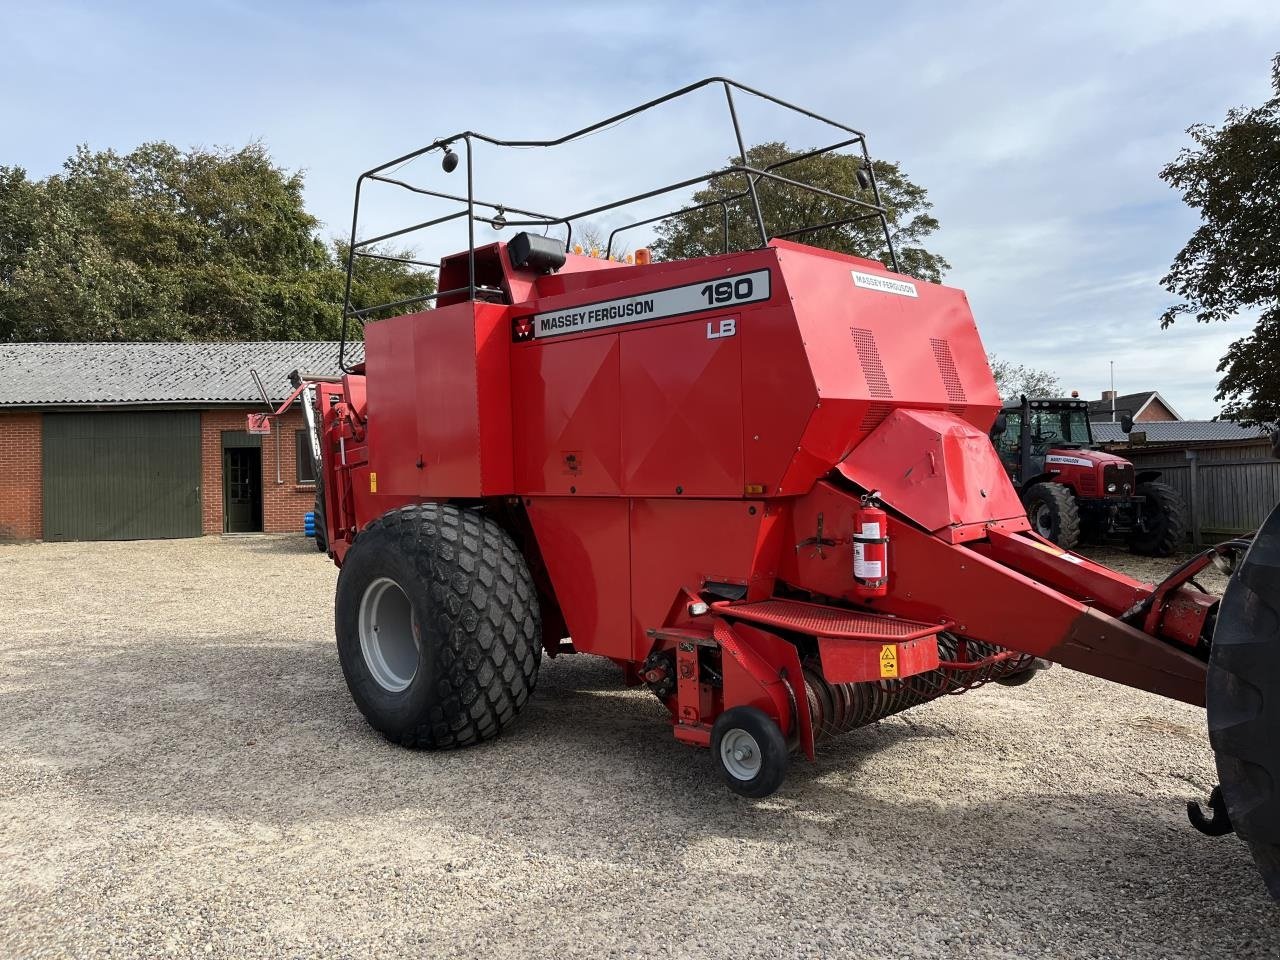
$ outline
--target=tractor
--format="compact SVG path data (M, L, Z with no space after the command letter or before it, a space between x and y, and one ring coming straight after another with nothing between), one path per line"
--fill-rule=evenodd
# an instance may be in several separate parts
M1274 512L1256 536L1219 545L1187 560L1159 583L1138 581L1054 544L1035 530L988 436L1002 405L964 292L901 273L865 136L854 128L725 78L710 78L553 140L504 139L468 129L361 173L356 184L339 378L297 381L294 391L313 427L327 551L338 567L335 606L336 647L351 697L370 725L395 744L423 750L471 747L507 730L533 694L543 657L594 655L615 663L621 683L646 688L666 709L677 742L708 750L716 772L732 792L757 799L780 789L794 755L812 760L836 736L938 698L992 683L1023 684L1051 663L1206 708L1220 782L1207 814L1190 804L1193 826L1246 839L1271 891L1280 896L1280 515ZM477 156L512 150L518 162L698 93L714 94L726 108L739 159L713 172L565 213L544 214L476 190ZM720 251L682 261L574 254L574 225L601 216L621 230L708 210ZM391 256L379 243L442 227L461 237L454 247L410 256L435 270L435 288L391 304L352 304L351 277L365 259ZM862 221L874 230L883 261L804 245L805 230L771 228L759 198L772 189L840 204L841 215L806 229L819 232ZM737 105L747 98L833 130L831 144L765 167L748 163ZM363 234L360 209L372 189L435 205L433 215L405 214L406 226ZM846 195L803 181L792 160L838 152L857 172ZM648 213L700 184L723 180L735 189L722 200ZM1196 575L1214 561L1236 565L1224 597L1201 589ZM751 243L731 243L730 213L752 222ZM349 350L361 323L363 352Z
M1075 548L1081 540L1100 541L1115 537L1125 538L1134 553L1163 557L1171 555L1183 546L1187 532L1186 508L1182 496L1174 487L1159 481L1160 471L1137 471L1129 460L1094 448L1087 402L1077 399L1022 398L1018 403L1006 405L996 419L991 436L1007 471L1025 506L1034 531L1066 549ZM1134 422L1126 414L1120 422L1128 434Z

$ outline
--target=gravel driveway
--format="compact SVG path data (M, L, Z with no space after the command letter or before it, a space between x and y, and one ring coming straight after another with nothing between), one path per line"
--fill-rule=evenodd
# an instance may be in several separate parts
M1057 669L1019 689L987 689L920 708L825 745L816 764L797 762L782 792L763 802L734 798L715 779L708 755L675 743L652 694L622 689L609 662L582 656L545 662L536 696L509 736L463 753L416 754L388 745L366 727L347 695L331 636L332 565L300 538L205 539L146 543L0 546L0 957L388 957L553 956L1242 958L1280 955L1280 912L1268 901L1245 848L1236 838L1204 839L1187 825L1183 806L1215 783L1200 711Z

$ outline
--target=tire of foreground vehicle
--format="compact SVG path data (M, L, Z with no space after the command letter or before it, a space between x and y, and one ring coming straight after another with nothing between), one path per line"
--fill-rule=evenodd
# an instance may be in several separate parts
M1166 558L1178 551L1185 541L1188 528L1185 505L1179 491L1167 484L1153 481L1139 484L1135 493L1146 498L1143 509L1143 516L1149 526L1148 530L1135 532L1130 538L1129 544L1132 552L1139 554Z
M1078 506L1072 491L1061 484L1047 481L1037 483L1024 493L1022 498L1034 530L1066 550L1074 549L1080 541L1080 520Z
M1206 696L1208 730L1230 820L1239 836L1247 842L1271 895L1280 901L1280 749L1275 731L1280 730L1280 507L1275 509L1259 530L1242 564L1232 574L1221 602L1210 650Z
M534 690L541 654L541 624L536 592L523 557L508 534L484 515L447 504L411 505L385 514L360 532L346 555L338 579L335 612L338 652L347 684L355 703L371 725L391 741L414 749L448 749L469 746L496 736L513 721Z

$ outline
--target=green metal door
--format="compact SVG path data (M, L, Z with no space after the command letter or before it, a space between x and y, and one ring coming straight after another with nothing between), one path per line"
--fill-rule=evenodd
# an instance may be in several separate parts
M43 418L43 533L45 540L117 540L189 537L201 535L201 462L200 417L198 412L94 413L46 414Z

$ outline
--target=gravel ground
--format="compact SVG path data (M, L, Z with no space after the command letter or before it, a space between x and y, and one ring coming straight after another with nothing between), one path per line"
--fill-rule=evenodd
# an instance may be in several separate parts
M826 745L816 764L797 763L781 793L758 803L732 797L716 781L707 755L675 743L651 694L623 689L607 661L577 656L545 664L536 697L508 736L464 753L416 754L388 745L365 726L345 691L330 631L334 567L299 538L206 539L151 543L0 546L0 706L0 957L156 957L757 956L1155 958L1280 956L1278 917L1237 838L1204 839L1188 827L1182 805L1215 783L1200 711L1057 669L1020 689L986 689L921 708Z

